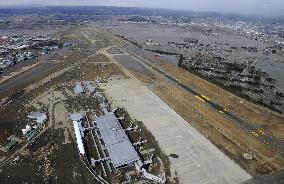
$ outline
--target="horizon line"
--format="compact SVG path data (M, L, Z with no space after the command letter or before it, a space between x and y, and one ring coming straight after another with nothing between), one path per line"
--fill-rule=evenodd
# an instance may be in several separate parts
M57 7L104 7L123 8L132 8L143 9L162 10L166 10L182 12L186 12L203 13L213 13L223 15L233 15L242 17L261 18L283 18L284 14L282 15L264 16L263 14L262 16L255 14L245 14L234 12L225 12L217 11L193 10L189 10L174 8L167 8L147 7L142 7L136 6L138 7L132 6L126 6L106 5L50 5L30 4L19 4L17 5L0 5L0 8L32 8Z

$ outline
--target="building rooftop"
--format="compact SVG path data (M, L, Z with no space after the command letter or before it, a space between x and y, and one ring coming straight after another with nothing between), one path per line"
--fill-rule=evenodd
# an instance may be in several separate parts
M84 117L83 118L84 114L82 113L72 113L74 114L69 114L69 116L73 123L75 133L77 144L80 154L84 155L85 154L85 150L83 140L82 138L84 137L84 128L82 126L83 121Z
M74 92L77 96L78 95L84 92L84 90L81 82L77 82L75 83Z
M46 114L45 113L37 112L31 112L28 116L29 118L34 119L35 119L37 123L42 124L46 122L47 120L48 119Z
M89 92L90 93L94 93L95 91L95 89L94 82L90 81L86 81L85 83L86 87Z
M74 113L69 115L71 120L74 121L80 121L84 118L83 117L82 113Z
M13 139L11 140L4 146L7 151L11 150L18 142L16 139Z
M134 162L140 160L140 158L129 139L119 122L114 113L108 113L108 114L97 118L96 120L97 126L101 135L110 158L114 167L116 168L133 163Z

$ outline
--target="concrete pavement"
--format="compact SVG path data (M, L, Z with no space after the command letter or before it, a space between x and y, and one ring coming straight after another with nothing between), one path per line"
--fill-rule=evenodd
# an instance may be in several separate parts
M241 183L251 178L251 176L242 169L195 129L157 96L150 90L140 82L134 79L124 79L122 80L115 80L105 84L101 84L101 88L105 90L105 93L109 100L113 100L113 105L126 108L130 115L138 120L143 122L148 129L155 137L164 152L168 155L173 154L177 154L179 158L173 158L169 157L171 162L171 169L172 173L177 172L180 182L188 184L228 184L226 183L234 184Z

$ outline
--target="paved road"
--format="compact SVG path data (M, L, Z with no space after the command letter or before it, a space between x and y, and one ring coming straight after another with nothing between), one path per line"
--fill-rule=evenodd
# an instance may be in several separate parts
M262 128L258 125L251 122L249 122L241 118L236 114L233 112L229 111L225 107L218 103L213 101L207 97L201 94L191 87L186 85L185 85L167 73L163 70L159 68L158 68L135 53L130 51L133 56L139 61L145 65L153 69L159 73L165 76L166 78L175 83L190 94L194 96L199 100L210 107L217 111L221 113L233 122L234 124L242 129L252 136L256 137L257 139L266 145L274 151L278 152L281 156L283 159L284 157L284 145L283 141L280 140L267 131Z

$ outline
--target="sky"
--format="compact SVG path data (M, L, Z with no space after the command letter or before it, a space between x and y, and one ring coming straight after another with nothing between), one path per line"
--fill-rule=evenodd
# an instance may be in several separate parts
M47 5L66 5L71 6L75 5L88 6L116 6L139 7L163 8L172 9L186 10L203 11L210 11L226 13L234 13L247 15L270 16L284 16L284 0L0 0L0 6L26 5L42 6Z

